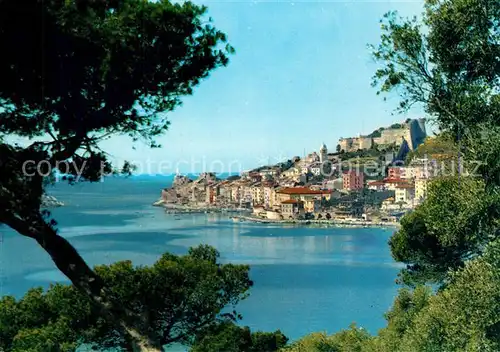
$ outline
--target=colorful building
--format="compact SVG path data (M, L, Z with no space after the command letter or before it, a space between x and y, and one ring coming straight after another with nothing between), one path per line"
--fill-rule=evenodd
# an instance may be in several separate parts
M295 218L297 217L304 212L304 202L297 200L293 199L289 199L282 202L281 203L281 212L284 219Z
M304 201L310 199L318 199L320 200L332 192L317 190L313 190L307 187L286 187L281 189L277 190L278 201L280 202L291 199L300 200Z
M262 184L260 182L256 182L258 183L255 183L250 186L252 193L252 204L255 205L263 205L264 203L264 192Z
M319 211L321 207L321 200L317 199L308 199L304 201L304 208L305 212L310 213L315 213Z
M309 188L305 187L289 187L276 190L276 200L280 205L289 200L294 200L302 202L304 210L307 212L313 213L319 211L321 204L322 199L329 200L336 193L331 191L325 190L313 190Z
M212 205L216 203L217 197L219 194L219 189L220 191L219 185L210 185L206 187L206 194L205 192L206 198L206 203Z
M412 204L415 197L415 186L412 184L400 184L396 186L395 195L395 202L397 203Z
M343 189L348 190L358 190L363 188L364 186L364 174L365 173L354 170L351 170L344 172L342 179L343 179Z
M279 175L280 171L278 168L267 168L259 171L260 175L263 177L275 177Z
M404 167L400 166L392 166L394 167L389 167L387 173L387 178L392 179L402 179L406 178L406 170Z
M406 180L398 178L388 178L383 180L384 184L385 182L385 187L388 191L389 190L395 191L398 186L401 185L406 185L410 183Z
M383 191L386 190L386 185L384 181L370 181L372 182L368 182L367 188L371 190L379 191Z

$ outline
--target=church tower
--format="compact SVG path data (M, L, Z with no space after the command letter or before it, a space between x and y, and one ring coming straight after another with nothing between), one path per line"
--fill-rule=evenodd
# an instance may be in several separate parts
M328 160L328 151L326 145L323 143L319 151L320 163L323 163Z

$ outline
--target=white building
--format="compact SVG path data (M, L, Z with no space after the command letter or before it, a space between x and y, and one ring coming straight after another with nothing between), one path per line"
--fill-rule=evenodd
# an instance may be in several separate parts
M279 174L279 170L275 168L266 168L268 169L264 169L260 170L260 175L263 177L269 176L274 177L278 175Z
M395 194L395 202L398 203L408 204L412 204L415 197L415 189L414 185L409 185L401 184L396 187Z
M416 202L421 203L427 196L427 192L429 180L424 178L420 178L415 180L415 198Z

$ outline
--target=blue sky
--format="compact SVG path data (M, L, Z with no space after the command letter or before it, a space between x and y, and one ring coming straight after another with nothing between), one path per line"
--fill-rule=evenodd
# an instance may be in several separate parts
M417 111L404 116L390 116L397 103L397 96L385 103L370 85L372 75L376 68L366 47L368 43L378 44L380 34L380 17L389 10L398 10L402 15L418 15L422 9L422 1L396 2L392 1L302 2L203 1L217 28L227 33L229 42L236 50L227 67L218 69L196 89L193 95L184 99L184 104L170 115L171 129L159 140L163 149L151 150L139 143L134 151L128 139L115 138L106 142L105 148L116 160L129 159L140 165L140 172L167 173L175 171L177 162L181 173L213 168L215 172L254 167L268 159L272 162L319 149L322 141L333 151L339 138L370 132L378 127L421 115Z

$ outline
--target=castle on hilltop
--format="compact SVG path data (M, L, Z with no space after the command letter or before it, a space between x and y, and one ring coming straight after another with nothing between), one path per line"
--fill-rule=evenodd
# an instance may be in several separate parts
M425 139L427 137L425 125L426 119L424 118L417 119L410 119L400 124L396 124L386 128L381 128L371 134L366 136L362 136L346 138L340 138L339 143L341 151L348 152L369 149L376 145L380 147L392 145L399 147L404 144L407 144L410 150L415 150Z

